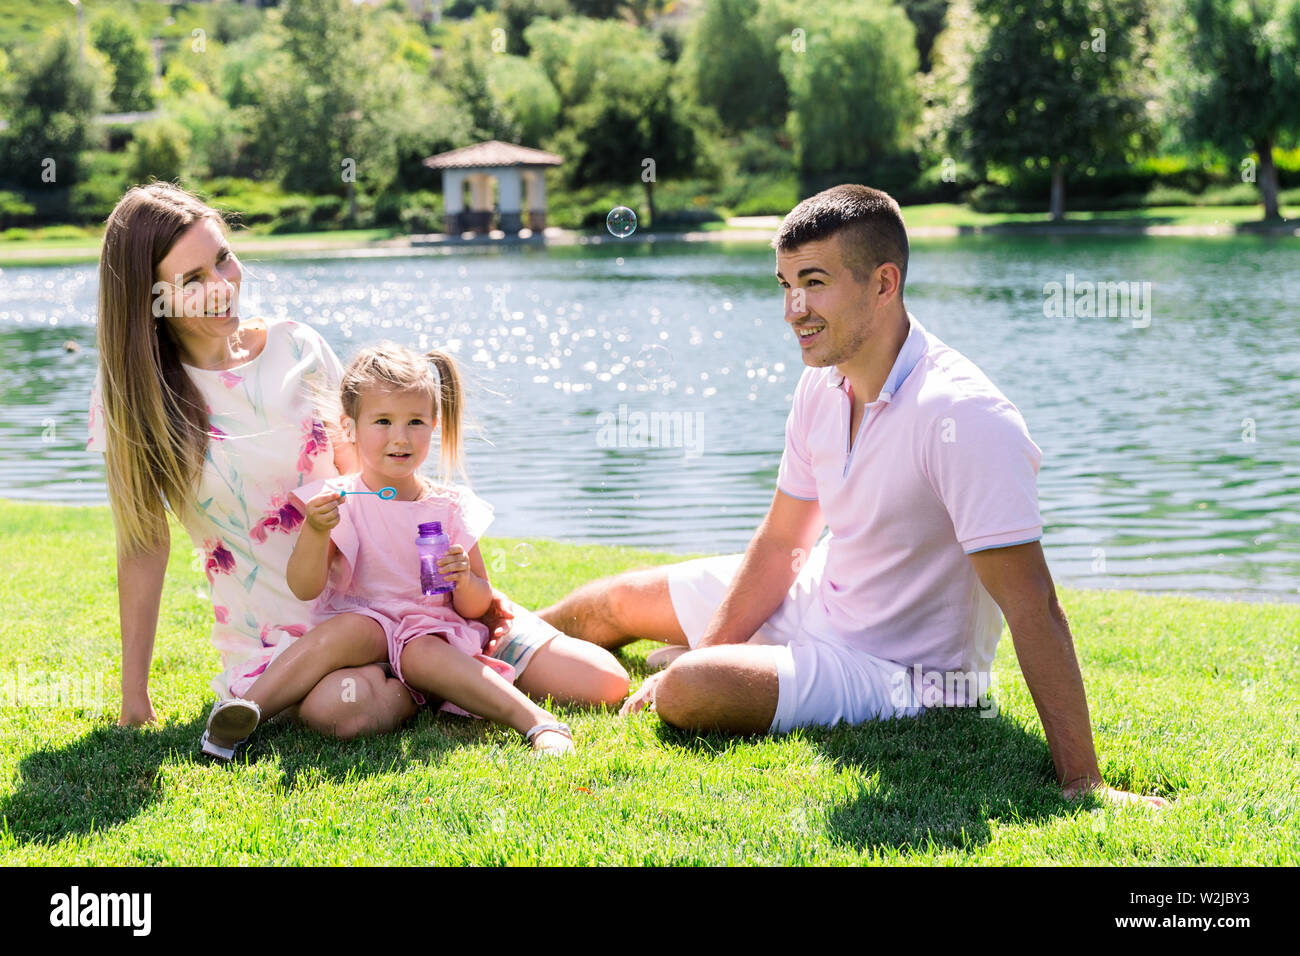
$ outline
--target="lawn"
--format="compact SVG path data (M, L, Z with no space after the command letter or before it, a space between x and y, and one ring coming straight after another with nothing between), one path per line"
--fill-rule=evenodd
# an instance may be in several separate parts
M1005 634L997 658L997 713L931 711L920 718L762 738L698 737L668 729L651 713L624 720L610 713L560 709L574 729L579 751L574 759L537 761L516 734L467 719L421 713L400 734L342 743L278 722L260 730L243 759L232 765L208 763L196 750L219 660L208 639L211 610L186 535L175 526L150 685L162 726L141 731L117 728L119 657L111 518L106 510L0 501L0 561L6 569L0 639L0 863L8 865L267 864L1217 864L1300 863L1299 723L1292 680L1300 660L1300 606L1233 603L1095 591L1062 591L1081 658L1103 772L1113 785L1167 796L1174 805L1161 814L1062 801L1041 728ZM482 546L495 581L526 606L542 606L587 579L674 556L543 541L491 539ZM24 680L46 690L60 678L103 682L102 710L90 699L14 703L14 685ZM639 682L649 643L624 650L624 663Z

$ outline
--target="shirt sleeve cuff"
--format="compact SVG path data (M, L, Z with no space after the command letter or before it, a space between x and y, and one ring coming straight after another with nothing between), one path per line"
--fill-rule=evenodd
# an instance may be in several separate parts
M969 539L960 542L964 552L969 555L981 551L1003 547L1010 547L1029 543L1040 540L1042 536L1042 525L993 535L987 535Z
M811 489L811 493L807 494L798 494L778 484L778 491L792 498L805 501L817 501L818 499L815 488Z

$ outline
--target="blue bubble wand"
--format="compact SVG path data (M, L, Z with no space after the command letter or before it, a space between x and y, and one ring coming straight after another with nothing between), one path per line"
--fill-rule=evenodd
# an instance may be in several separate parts
M380 489L379 491L355 491L349 492L345 490L339 489L340 498L345 498L349 495L373 494L378 496L384 500L389 500L395 498L397 492L394 487L389 486Z

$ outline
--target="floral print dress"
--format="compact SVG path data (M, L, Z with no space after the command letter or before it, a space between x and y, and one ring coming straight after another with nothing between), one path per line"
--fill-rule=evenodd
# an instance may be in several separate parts
M280 321L269 324L255 318L246 324L268 328L264 349L246 364L222 372L185 366L207 403L211 430L197 496L197 514L186 526L210 585L214 620L211 639L221 653L223 670L211 683L220 698L243 695L269 664L308 629L311 604L297 600L287 587L286 566L304 516L288 497L301 484L337 475L333 448L325 430L318 395L337 395L342 376L340 361L316 330L295 321ZM88 449L105 451L104 418L98 377L91 395Z

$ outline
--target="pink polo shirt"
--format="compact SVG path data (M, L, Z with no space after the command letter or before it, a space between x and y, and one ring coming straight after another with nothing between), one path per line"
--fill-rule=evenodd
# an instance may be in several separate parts
M851 403L848 384L834 367L805 369L796 389L778 479L779 490L792 497L818 501L831 533L817 597L801 624L808 633L839 641L884 659L933 671L988 672L1002 628L1002 613L980 582L967 555L982 550L1032 542L1043 534L1035 481L1041 455L1017 409L973 363L929 333L909 314L910 332L876 402L869 402L851 451L848 440Z

